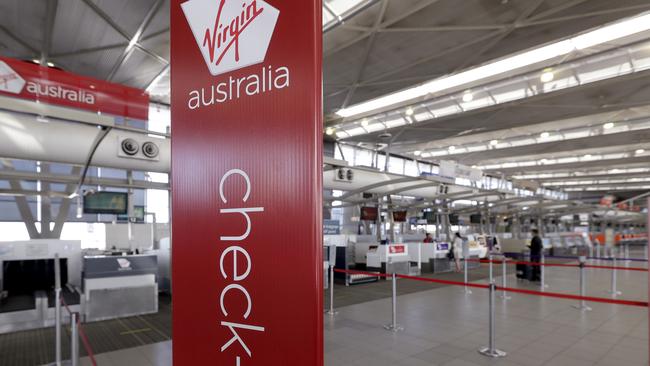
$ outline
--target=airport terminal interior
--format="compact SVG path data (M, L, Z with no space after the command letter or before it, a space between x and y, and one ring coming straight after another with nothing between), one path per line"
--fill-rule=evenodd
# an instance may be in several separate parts
M135 366L191 365L175 354L183 337L207 338L224 355L237 347L238 357L210 359L197 345L194 365L335 366L483 366L649 366L648 251L648 203L650 199L650 1L644 0L186 0L0 0L0 366L64 365ZM318 167L311 190L320 198L306 206L302 192L289 192L283 184L251 179L241 170L231 170L223 177L208 177L186 141L194 135L201 147L211 142L183 129L182 113L248 113L235 106L267 99L279 104L268 113L308 107L281 94L302 84L298 62L269 65L280 47L288 58L302 46L281 44L290 18L288 7L316 3L318 39L322 28L322 82L316 77L323 98L315 120L295 123L317 127L317 149L305 148L305 164ZM250 253L238 246L211 256L214 268L195 270L215 287L192 284L173 264L196 246L180 231L214 225L206 217L173 215L181 197L192 197L194 206L225 210L218 205L204 206L201 200L224 198L237 174L248 184L243 201L261 191L274 192L288 211L264 237L281 242L292 231L316 229L318 239L281 250ZM314 365L293 360L267 323L267 339L255 338L262 328L239 324L211 333L179 331L187 310L180 298L216 291L207 306L216 309L204 322L225 323L216 316L249 301L244 318L279 314L294 298L270 298L234 282L227 287L224 257L234 257L234 281L267 269L292 272L281 287L303 293L301 278L309 278L317 289L318 327L303 330L317 341ZM259 135L258 164L291 182L310 182L289 165L289 159L264 152L280 131L242 127L242 135ZM228 80L199 48L214 41L228 62L248 62L247 79ZM194 71L212 86L212 99L196 91L196 105L184 103L187 74ZM214 5L220 14L205 16L218 41L193 24L192 11ZM268 208L233 209L248 221L245 237L259 229L255 220ZM236 150L237 141L214 146L214 162ZM210 183L191 191L178 168ZM263 45L257 24L271 24L271 33ZM252 44L264 51L258 61L246 61ZM222 9L234 19L223 30ZM253 357L268 351L276 358ZM312 273L296 273L311 264Z

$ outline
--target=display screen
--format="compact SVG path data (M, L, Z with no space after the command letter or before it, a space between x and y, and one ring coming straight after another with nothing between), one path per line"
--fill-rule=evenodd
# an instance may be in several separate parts
M406 222L407 212L408 211L393 211L393 218L394 222Z
M435 224L436 222L435 216L435 212L431 211L424 211L423 214L423 218L426 219L428 224Z
M475 215L470 215L470 223L475 224L480 224L481 222L481 215L479 214L473 214Z
M84 195L84 213L89 214L127 214L128 201L128 197L127 193L121 192L112 192L103 191Z
M135 218L135 222L144 222L145 216L145 207L143 206L134 206L133 211L133 217ZM128 221L129 218L127 213L123 215L118 215L117 218L118 221Z
M459 219L458 215L449 214L449 219L450 225L458 225L459 223Z
M363 220L372 221L376 221L378 216L378 211L376 207L361 207L361 212L360 219Z

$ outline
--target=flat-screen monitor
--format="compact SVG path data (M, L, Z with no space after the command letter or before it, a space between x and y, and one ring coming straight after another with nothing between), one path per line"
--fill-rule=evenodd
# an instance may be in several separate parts
M36 259L32 260L7 260L2 262L3 287L1 290L7 291L9 296L16 295L27 295L32 296L36 290L49 291L53 289L55 285L54 268L54 259ZM60 258L61 270L61 284L64 285L68 282L67 258Z
M406 222L407 215L407 211L393 211L393 218L394 222Z
M428 224L435 224L436 222L435 216L435 212L431 211L424 211L423 216L424 219L426 219Z
M84 195L83 210L85 214L113 214L120 215L127 214L128 200L128 194L124 192L117 192L102 191L93 193Z
M475 224L480 224L481 222L481 215L479 214L472 214L474 215L470 215L470 223Z
M378 216L378 211L376 207L361 207L361 211L360 218L362 220L372 221L376 221Z
M144 222L145 216L145 207L143 206L139 206L135 205L133 209L133 217L135 218L135 222ZM117 215L117 220L120 221L127 221L129 220L128 213L127 214L121 215Z
M450 225L458 225L459 223L459 219L458 215L449 214L449 219Z

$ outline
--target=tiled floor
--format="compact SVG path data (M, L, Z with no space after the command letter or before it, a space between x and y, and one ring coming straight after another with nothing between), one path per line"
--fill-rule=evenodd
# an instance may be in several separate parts
M435 365L458 366L492 365L551 366L557 365L570 366L594 365L635 366L648 365L648 309L644 308L596 303L589 303L594 311L582 312L571 307L573 301L519 294L513 294L510 301L496 300L496 346L509 353L506 358L493 360L480 355L476 350L488 343L488 292L477 288L468 296L458 287L443 287L432 290L402 295L398 299L398 321L406 330L396 334L384 330L382 326L390 320L391 302L387 298L338 308L339 314L333 318L325 315L325 365L330 366ZM98 355L97 359L100 366L146 366L171 365L171 342L166 342ZM619 272L619 288L624 299L647 300L647 272ZM547 291L577 293L578 283L577 270L572 268L551 268L546 275L550 286ZM609 297L606 291L610 285L610 271L592 269L588 271L588 296ZM510 274L509 286L535 288L526 282L518 281ZM90 365L85 359L83 365Z

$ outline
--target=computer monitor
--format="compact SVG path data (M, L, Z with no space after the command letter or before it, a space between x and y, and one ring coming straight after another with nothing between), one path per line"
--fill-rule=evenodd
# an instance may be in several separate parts
M91 193L84 195L83 208L84 213L89 214L127 214L128 202L128 194L124 192L117 192L101 191L99 192Z

